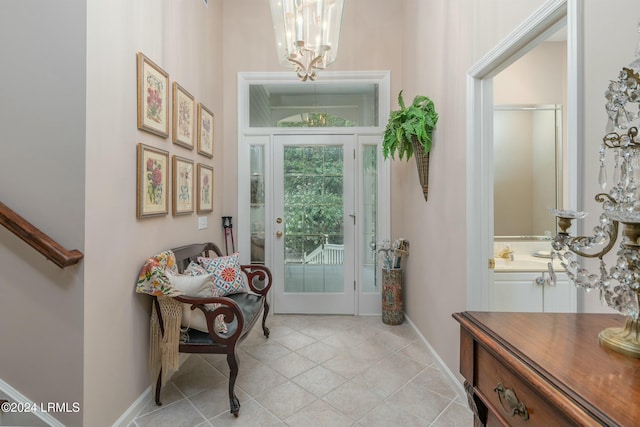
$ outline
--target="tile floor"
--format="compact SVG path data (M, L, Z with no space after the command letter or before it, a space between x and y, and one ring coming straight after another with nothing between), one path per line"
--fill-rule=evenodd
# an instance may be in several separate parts
M159 407L151 402L128 427L165 426L171 427L240 426L298 426L303 427L326 426L334 427L347 426L387 427L396 426L473 426L473 419L465 399L459 398L449 378L442 373L430 352L408 324L393 326L383 324L380 317L273 315L266 320L272 334L266 340L258 324L239 348L240 370L236 384L236 393L241 403L240 415L236 419L229 413L228 394L228 369L224 355L191 355L162 389L163 406Z

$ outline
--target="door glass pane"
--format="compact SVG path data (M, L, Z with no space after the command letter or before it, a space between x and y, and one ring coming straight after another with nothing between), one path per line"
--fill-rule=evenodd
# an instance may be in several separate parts
M284 206L285 228L284 238L285 256L285 292L318 292L327 293L344 291L344 256L343 150L342 146L319 145L309 146L290 146L284 146Z
M363 172L362 181L363 201L364 209L362 213L363 223L362 245L364 252L364 260L362 268L362 286L363 292L379 292L378 275L376 274L378 270L377 265L378 258L375 249L377 240L378 218L377 206L378 204L378 171L377 167L378 159L378 150L376 145L365 145L363 148Z
M265 260L265 254L264 250L265 246L265 205L264 164L264 146L257 146L255 145L250 147L250 172L251 176L250 201L250 217L251 263L258 264L264 264Z
M374 127L379 125L378 110L378 98L379 85L370 83L340 83L315 82L302 84L254 84L249 86L250 106L249 118L251 127L357 127Z

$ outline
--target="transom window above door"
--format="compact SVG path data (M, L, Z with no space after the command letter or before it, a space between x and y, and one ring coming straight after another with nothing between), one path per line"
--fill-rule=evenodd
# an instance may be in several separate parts
M250 105L249 119L251 128L260 127L297 128L304 127L379 127L378 107L379 97L379 85L375 83L351 83L347 84L309 82L294 84L251 84L249 87Z

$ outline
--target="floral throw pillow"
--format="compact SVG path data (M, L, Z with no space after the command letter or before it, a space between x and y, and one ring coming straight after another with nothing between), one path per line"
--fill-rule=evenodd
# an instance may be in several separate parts
M207 270L199 264L198 264L194 262L192 260L184 271L185 276L186 275L193 276L204 275L208 274Z
M178 272L174 253L170 250L160 253L147 260L144 264L140 271L136 286L136 292L141 293L146 293L150 295L158 296L162 295L169 296L179 295L180 291L173 288L165 272L170 271L177 274Z
M238 253L232 254L234 255L214 258L198 257L198 263L204 267L208 273L213 274L213 282L218 292L218 296L224 296L232 294L246 292L240 266Z

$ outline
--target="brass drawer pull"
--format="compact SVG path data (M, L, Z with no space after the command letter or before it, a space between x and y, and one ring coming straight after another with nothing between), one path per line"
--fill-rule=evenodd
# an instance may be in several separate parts
M506 388L501 382L492 390L497 393L499 398L500 403L503 409L508 415L513 416L518 415L524 420L529 420L529 415L527 409L524 403L518 401L514 391L512 389ZM505 405L505 400L508 407L508 409Z

